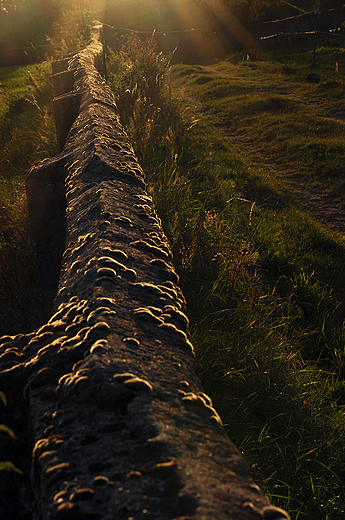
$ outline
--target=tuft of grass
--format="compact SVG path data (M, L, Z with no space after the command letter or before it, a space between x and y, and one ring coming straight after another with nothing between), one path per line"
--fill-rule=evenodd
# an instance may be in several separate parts
M307 53L295 52L276 57L276 63L258 62L254 64L239 57L210 66L176 65L170 69L153 47L137 42L138 52L132 55L124 48L111 59L112 80L122 117L146 174L156 207L172 247L181 285L187 299L191 335L197 354L199 373L205 389L211 396L230 436L249 462L253 476L275 504L288 510L293 518L337 519L344 514L344 409L345 405L343 299L345 242L342 235L329 227L308 201L309 193L317 193L320 201L343 204L344 194L341 174L344 136L342 120L344 85L338 71L345 65L343 49L326 49L318 51L320 82L308 81ZM164 63L158 95L142 73L144 62L152 74ZM326 64L334 62L334 69L328 70ZM138 74L144 81L139 85Z

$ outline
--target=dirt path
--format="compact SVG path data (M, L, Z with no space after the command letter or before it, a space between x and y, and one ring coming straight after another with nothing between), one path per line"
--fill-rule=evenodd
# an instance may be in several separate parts
M262 157L262 153L255 149L254 145L248 142L241 136L232 132L227 128L223 126L222 131L224 135L238 151L241 156L241 149L246 149L245 160L265 173L265 179L270 178L274 179L274 189L281 195L295 204L297 208L307 213L316 220L328 226L333 230L338 232L345 233L345 214L343 209L339 203L332 197L325 197L320 188L314 186L306 185L302 175L296 175L293 171L284 169L281 165L276 164L272 161L263 161ZM204 117L211 118L216 122L216 117L210 114L204 113Z
M262 152L258 152L252 144L247 142L240 136L230 132L226 127L222 129L225 136L238 150L242 147L246 149L246 160L250 162L253 166L260 167L257 169L265 172L265 181L268 178L274 178L274 187L277 192L293 202L297 208L307 213L316 220L329 227L334 231L345 233L345 214L343 209L339 203L331 196L327 197L322 193L321 187L316 186L306 185L302 175L296 175L293 171L285 169L271 161L262 161Z
M296 175L294 171L286 169L270 160L270 161L263 159L263 152L244 136L237 133L225 126L220 125L217 115L212 112L207 110L200 101L192 97L188 97L188 103L192 105L201 116L217 127L217 130L222 132L224 138L230 142L246 162L259 171L263 172L266 183L268 179L274 179L274 188L276 192L295 204L297 208L309 214L312 218L329 227L332 231L345 233L345 214L344 210L338 202L332 197L326 197L322 192L321 187L306 185L302 175ZM338 118L333 115L334 119L342 120L341 113ZM245 149L245 153L240 151ZM276 93L275 89L271 91Z

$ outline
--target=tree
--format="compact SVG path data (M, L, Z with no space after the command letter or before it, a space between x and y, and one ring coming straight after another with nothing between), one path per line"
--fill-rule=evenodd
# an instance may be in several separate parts
M325 10L335 8L340 8L342 4L342 0L253 0L201 0L214 12L218 12L218 17L226 20L233 18L246 27L259 21L264 21L284 18L297 15L315 10Z

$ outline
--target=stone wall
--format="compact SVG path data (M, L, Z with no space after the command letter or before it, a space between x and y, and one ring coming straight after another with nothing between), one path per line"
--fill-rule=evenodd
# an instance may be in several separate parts
M99 36L103 27L95 25L89 47L68 60L54 64L54 80L59 95L54 101L57 116L60 153L32 170L27 179L28 202L35 240L42 297L47 323L31 334L0 338L0 389L7 392L10 408L25 426L19 436L27 446L25 473L30 473L31 505L23 503L27 516L38 520L151 519L163 520L214 519L288 519L287 514L271 505L257 485L250 479L246 463L228 438L209 397L205 394L196 374L193 348L188 338L188 319L184 313L185 303L172 262L171 252L152 203L145 190L145 177L118 117L113 95L100 72L104 71L103 50Z

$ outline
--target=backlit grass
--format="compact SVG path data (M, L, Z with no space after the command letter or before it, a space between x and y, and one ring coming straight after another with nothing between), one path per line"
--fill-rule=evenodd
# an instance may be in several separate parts
M318 52L318 64L315 71L311 73L306 64L310 63L308 53L303 54L305 66L296 65L295 54L289 59L286 52L283 56L285 63L252 62L245 60L235 63L226 61L210 67L194 66L190 67L178 66L174 67L174 76L182 92L191 93L201 101L210 114L214 114L221 129L237 137L238 149L242 156L253 154L257 163L260 159L267 163L273 163L282 174L278 179L285 187L289 180L297 175L302 176L307 185L315 188L322 192L322 196L334 196L339 199L339 190L344 191L344 138L345 128L344 95L345 61L343 52L322 48ZM307 82L311 74L316 74L319 79L317 83ZM288 68L287 63L293 66Z
M343 49L325 49L318 51L320 62L318 70L309 70L309 53L277 56L275 64L237 59L217 63L211 66L177 65L172 68L170 86L162 80L169 73L164 62L159 102L145 111L146 94L136 89L135 73L142 65L124 48L120 56L115 57L116 80L113 84L127 128L148 178L149 187L171 245L182 288L187 298L192 340L196 348L200 378L221 415L230 437L244 454L251 467L253 476L275 504L287 509L293 518L338 519L344 514L344 408L345 404L344 361L344 238L316 208L306 202L316 190L319 200L342 206L344 199L342 174L344 146L342 115L343 105ZM149 70L155 71L160 59L152 51L151 41ZM133 101L132 112L124 101L126 94Z

